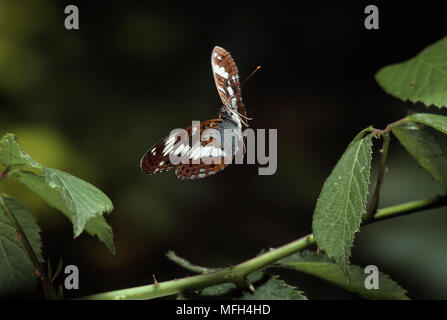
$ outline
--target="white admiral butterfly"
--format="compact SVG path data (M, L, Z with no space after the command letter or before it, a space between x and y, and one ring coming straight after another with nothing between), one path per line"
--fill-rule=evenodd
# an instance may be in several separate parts
M246 114L241 95L241 87L237 67L231 56L225 49L216 46L212 51L211 64L217 90L223 103L216 119L200 122L200 126L193 126L186 128L184 140L180 136L172 134L160 141L148 150L141 160L140 166L144 173L152 174L169 170L175 168L177 177L181 179L194 179L203 178L221 171L230 164L233 156L227 154L235 154L239 151L245 152L245 146L239 147L241 142L243 146L242 131L248 127ZM212 137L203 142L203 134L208 129L213 129L219 132L221 140L217 147L214 142L218 142ZM224 135L224 131L233 133L236 141L231 140L232 152L226 152ZM170 160L173 155L181 157L189 161L173 164ZM192 137L195 133L200 133L200 138L193 146ZM208 161L212 158L213 162Z

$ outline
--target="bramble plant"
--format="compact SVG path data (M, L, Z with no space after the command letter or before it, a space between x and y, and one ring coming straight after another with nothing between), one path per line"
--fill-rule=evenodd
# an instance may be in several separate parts
M385 176L390 138L392 133L423 169L447 190L447 155L431 133L425 129L429 127L447 135L447 117L430 113L415 113L391 123L382 130L371 127L362 130L352 141L324 183L314 211L312 228L313 233L275 249L270 249L251 259L234 266L219 268L210 268L194 265L172 252L167 252L167 257L175 263L197 275L158 283L154 275L154 284L95 294L81 299L146 299L174 295L181 299L219 298L228 299L307 299L303 292L279 279L277 275L266 273L267 269L287 268L312 275L366 299L408 299L406 291L387 275L379 273L379 289L369 290L365 287L365 275L361 267L349 264L355 236L362 226L385 219L447 205L447 194L379 209L381 187ZM23 151L14 134L7 134L0 140L0 161L4 167L0 179L13 178L19 181L69 218L72 223L75 237L84 231L97 236L113 253L114 247L112 230L103 215L113 209L112 203L106 195L90 184L62 171L39 164ZM53 284L54 279L61 270L61 262L54 275L50 269L44 271L40 230L30 211L10 196L0 193L0 294L4 295L21 293L35 287L36 278L40 281L47 300L62 298L61 291L57 292ZM447 36L408 61L383 68L376 75L377 82L388 93L404 101L419 102L427 106L447 107ZM368 197L371 180L372 145L380 140L380 166L372 195ZM317 252L304 250L317 245Z

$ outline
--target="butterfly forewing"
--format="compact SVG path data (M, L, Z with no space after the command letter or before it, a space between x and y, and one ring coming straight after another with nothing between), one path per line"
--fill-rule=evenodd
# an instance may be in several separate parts
M242 115L246 116L245 108L242 101L240 81L237 67L229 52L222 48L217 46L212 50L211 60L211 64L217 90L224 105L228 105Z

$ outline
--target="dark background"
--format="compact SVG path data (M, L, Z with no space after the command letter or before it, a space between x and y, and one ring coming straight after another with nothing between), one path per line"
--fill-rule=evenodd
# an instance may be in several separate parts
M42 229L45 256L55 263L61 254L65 264L76 264L80 270L80 291L65 293L71 297L151 283L153 273L160 282L191 274L173 264L164 255L169 249L197 264L212 267L233 265L256 255L263 248L276 247L310 233L313 209L323 182L353 137L362 129L372 124L379 129L403 117L409 109L437 112L437 108L428 109L398 100L386 94L375 81L374 75L381 67L406 60L446 35L446 8L435 4L384 3L380 1L308 4L215 2L195 6L189 2L172 5L117 1L1 1L0 9L0 133L14 132L26 151L39 162L74 174L96 185L112 199L115 209L107 218L115 233L116 255L110 254L103 244L86 234L74 240L71 225L67 219L17 183L2 180L0 190L16 197L34 212ZM179 181L172 172L147 177L139 170L139 160L148 148L175 128L190 126L192 120L206 120L214 117L220 105L210 67L210 53L215 44L226 48L237 62L242 80L259 64L263 68L243 87L243 98L254 128L278 128L278 167L275 176L258 176L256 165L233 165L220 174L203 180ZM357 235L352 261L362 267L373 263L408 290L411 298L447 298L447 252L444 247L447 240L445 208L369 225ZM389 173L385 180L381 207L440 194L442 190L405 152L394 139L389 156ZM311 299L331 299L352 298L349 294L301 274L282 272L281 276L299 287ZM65 30L64 6L76 3L80 12L80 30ZM380 14L380 30L366 30L364 26L366 4L377 4Z

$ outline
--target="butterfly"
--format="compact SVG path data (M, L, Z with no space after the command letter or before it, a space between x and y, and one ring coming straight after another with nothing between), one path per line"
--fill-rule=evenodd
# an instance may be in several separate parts
M141 159L140 166L143 172L147 174L153 174L170 170L175 168L175 173L179 179L195 179L204 178L224 170L231 162L235 155L240 152L245 153L245 147L243 139L243 131L248 127L247 120L252 120L247 117L241 94L241 88L237 66L228 51L216 45L213 50L211 56L211 66L217 90L223 104L218 111L216 118L200 122L200 125L193 125L183 130L181 135L172 133L157 143L148 150ZM180 157L183 161L175 163L171 160L173 156ZM199 135L200 139L193 139Z

